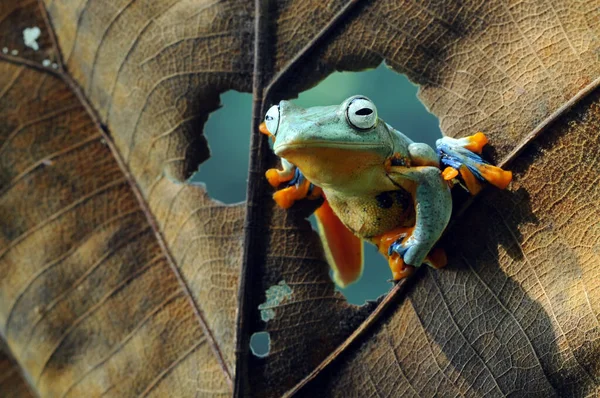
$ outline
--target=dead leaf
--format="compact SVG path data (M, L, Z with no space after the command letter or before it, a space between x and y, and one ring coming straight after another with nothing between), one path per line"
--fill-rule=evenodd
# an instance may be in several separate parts
M600 344L599 314L600 270L598 207L598 177L594 166L600 159L600 151L595 150L600 144L600 93L596 92L553 125L552 129L531 144L511 166L515 178L510 192L488 191L481 195L460 221L448 231L444 246L449 248L449 267L442 272L427 270L406 295L394 302L356 348L338 358L327 371L317 376L300 395L312 396L319 391L334 391L334 396L433 396L437 395L460 396L594 396L598 391ZM478 238L465 239L462 231L469 231Z
M15 363L13 358L7 352L7 348L2 340L0 343L0 391L2 391L4 396L19 397L34 397L31 392L25 380L21 376L19 366Z
M599 2L433 3L385 1L255 2L204 0L85 1L47 0L42 4L23 0L0 5L0 252L0 332L34 391L40 395L231 395L277 396L285 393L347 395L504 395L513 394L582 396L596 393L600 377L597 216L598 186L593 167L597 162L599 115L596 87L600 76L600 6ZM517 172L510 192L485 191L456 221L445 237L451 261L446 271L424 271L396 288L377 306L352 307L334 292L317 238L304 218L311 209L301 206L287 213L274 208L262 173L275 160L255 129L267 105L311 86L335 69L357 70L383 61L421 85L420 97L439 118L445 134L460 136L483 130L490 136L496 158ZM220 93L230 89L255 92L248 198L246 205L226 206L210 198L202 187L184 183L210 153L201 131L209 113L218 107ZM272 351L265 359L249 355L249 335L262 329L270 333ZM274 286L286 287L280 298L267 302L267 292ZM270 312L265 323L258 307L265 302Z

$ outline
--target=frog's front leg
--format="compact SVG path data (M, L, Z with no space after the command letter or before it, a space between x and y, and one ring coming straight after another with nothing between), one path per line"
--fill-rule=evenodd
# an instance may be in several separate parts
M411 143L408 147L410 158L411 166L430 166L439 167L439 158L437 154L432 147L426 144L422 143Z
M286 159L282 158L282 170L274 169L270 169L266 172L266 176L272 186L277 187L283 183L287 183L287 187L280 189L273 194L273 198L278 205L285 209L289 208L297 201L305 198L312 199L319 199L322 194L322 190L314 185L306 179L300 170Z
M439 169L433 166L401 167L392 166L387 173L394 183L411 193L413 197L416 215L416 220L414 228L406 238L398 239L389 245L388 256L393 257L395 252L406 264L417 267L422 264L442 234L450 219L452 204L450 190Z
M505 189L512 179L512 172L503 170L499 167L491 165L480 156L482 149L487 143L487 139L483 133L479 132L474 135L458 139L450 137L444 137L437 140L436 144L438 156L440 157L440 163L446 168L444 172L446 180L450 180L460 174L469 192L474 195L478 193L482 187L482 182L486 181L501 189Z
M276 188L281 184L289 181L293 179L295 173L296 167L291 163L285 159L281 157L282 170L276 169L277 168L268 169L265 175L270 185Z

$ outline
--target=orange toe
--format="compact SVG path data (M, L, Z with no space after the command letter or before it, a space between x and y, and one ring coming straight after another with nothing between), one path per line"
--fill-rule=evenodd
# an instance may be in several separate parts
M411 236L414 229L414 227L399 227L385 233L381 235L377 236L373 239L373 243L377 246L379 250L384 256L388 256L388 250L391 245L401 238L405 239Z
M413 274L415 269L413 266L407 265L404 261L397 253L393 253L388 259L389 264L392 274L393 280L397 281L407 277Z
M293 205L296 200L296 187L292 186L278 191L273 194L273 198L278 205L282 208L287 209Z
M278 191L273 194L273 198L277 204L281 207L285 209L289 208L293 205L295 201L303 199L307 197L310 186L310 182L308 180L304 180L300 185L293 185L289 187L282 189Z
M380 252L388 259L388 263L394 280L399 280L408 277L415 271L415 267L405 263L403 259L398 253L394 252L388 256L388 251L391 245L400 239L405 240L411 236L415 227L400 227L371 239L372 243L376 244ZM440 248L434 248L427 256L423 262L437 269L444 267L447 263L447 258L444 250Z
M388 251L391 245L400 239L404 240L411 236L414 230L414 227L399 227L376 237L371 241L376 244L380 252L388 259L388 263L392 274L392 278L396 281L410 276L414 271L414 267L410 265L407 265L399 254L395 252L388 256Z
M473 174L466 166L462 165L459 170L460 173L466 185L468 191L473 195L479 193L482 188L481 184L476 178Z
M469 150L477 153L480 154L482 150L483 146L485 146L488 142L487 138L482 132L478 132L472 136L466 137L468 144L464 147Z
M451 167L446 167L442 173L442 175L445 181L449 181L453 179L458 175L458 171L455 168Z
M481 174L488 182L497 187L501 189L505 189L512 180L512 172L504 170L498 167L491 165L486 164L478 165L478 169Z
M269 169L265 174L266 177L270 185L274 187L278 187L281 183L291 180L293 178L293 174L292 172L289 178L285 178L281 177L280 172L279 170L272 168L274 169Z

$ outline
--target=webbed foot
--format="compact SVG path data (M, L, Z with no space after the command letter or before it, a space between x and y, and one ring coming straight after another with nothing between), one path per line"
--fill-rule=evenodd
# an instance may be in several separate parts
M429 246L422 245L410 240L415 227L401 227L379 236L374 239L374 243L377 245L380 252L387 257L392 274L394 280L399 280L409 276L414 272L416 266L408 264L410 263L419 266L424 263L436 269L444 267L447 263L447 259L444 251L440 248L435 248L431 250Z
M273 169L268 169L265 175L269 183L272 187L277 188L281 184L289 181L294 177L294 173L286 170L279 170L275 168L271 168Z
M303 175L299 169L296 167L292 178L282 180L279 176L277 180L273 176L276 172L278 175L281 171L274 169L270 169L267 173L267 178L272 186L278 187L283 182L287 182L287 187L277 191L273 194L273 198L279 206L285 209L289 208L297 201L306 198L313 200L321 198L322 190L308 181ZM273 171L275 173L269 173Z
M388 261L390 269L392 273L392 277L394 281L397 281L405 278L413 274L415 270L415 267L406 264L401 256L396 253L394 253L388 257Z
M450 180L460 174L469 192L474 195L482 189L481 183L486 181L501 189L505 189L512 179L512 173L490 164L484 160L480 156L482 149L488 142L486 137L483 133L479 132L474 135L458 139L448 137L444 137L436 141L437 152L440 159L440 164L446 167L443 173L444 179Z

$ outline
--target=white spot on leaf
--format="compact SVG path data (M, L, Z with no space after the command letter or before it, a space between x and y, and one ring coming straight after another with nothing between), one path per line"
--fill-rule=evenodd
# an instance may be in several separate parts
M33 27L31 28L25 28L23 31L23 38L25 46L29 47L36 51L40 50L39 49L39 45L36 40L40 37L41 33L41 31L39 27Z
M281 304L284 300L290 298L293 291L285 281L286 280L282 280L276 285L269 287L266 292L266 302L258 306L258 309L261 310L261 319L266 322L273 319L276 316L274 308Z
M9 50L7 47L4 47L2 50L3 53L6 54L10 51Z
M42 65L45 67L49 67L51 65L51 61L49 59L45 59L42 61Z
M11 54L14 56L18 55L19 51L18 53L18 50L15 49L11 51Z

